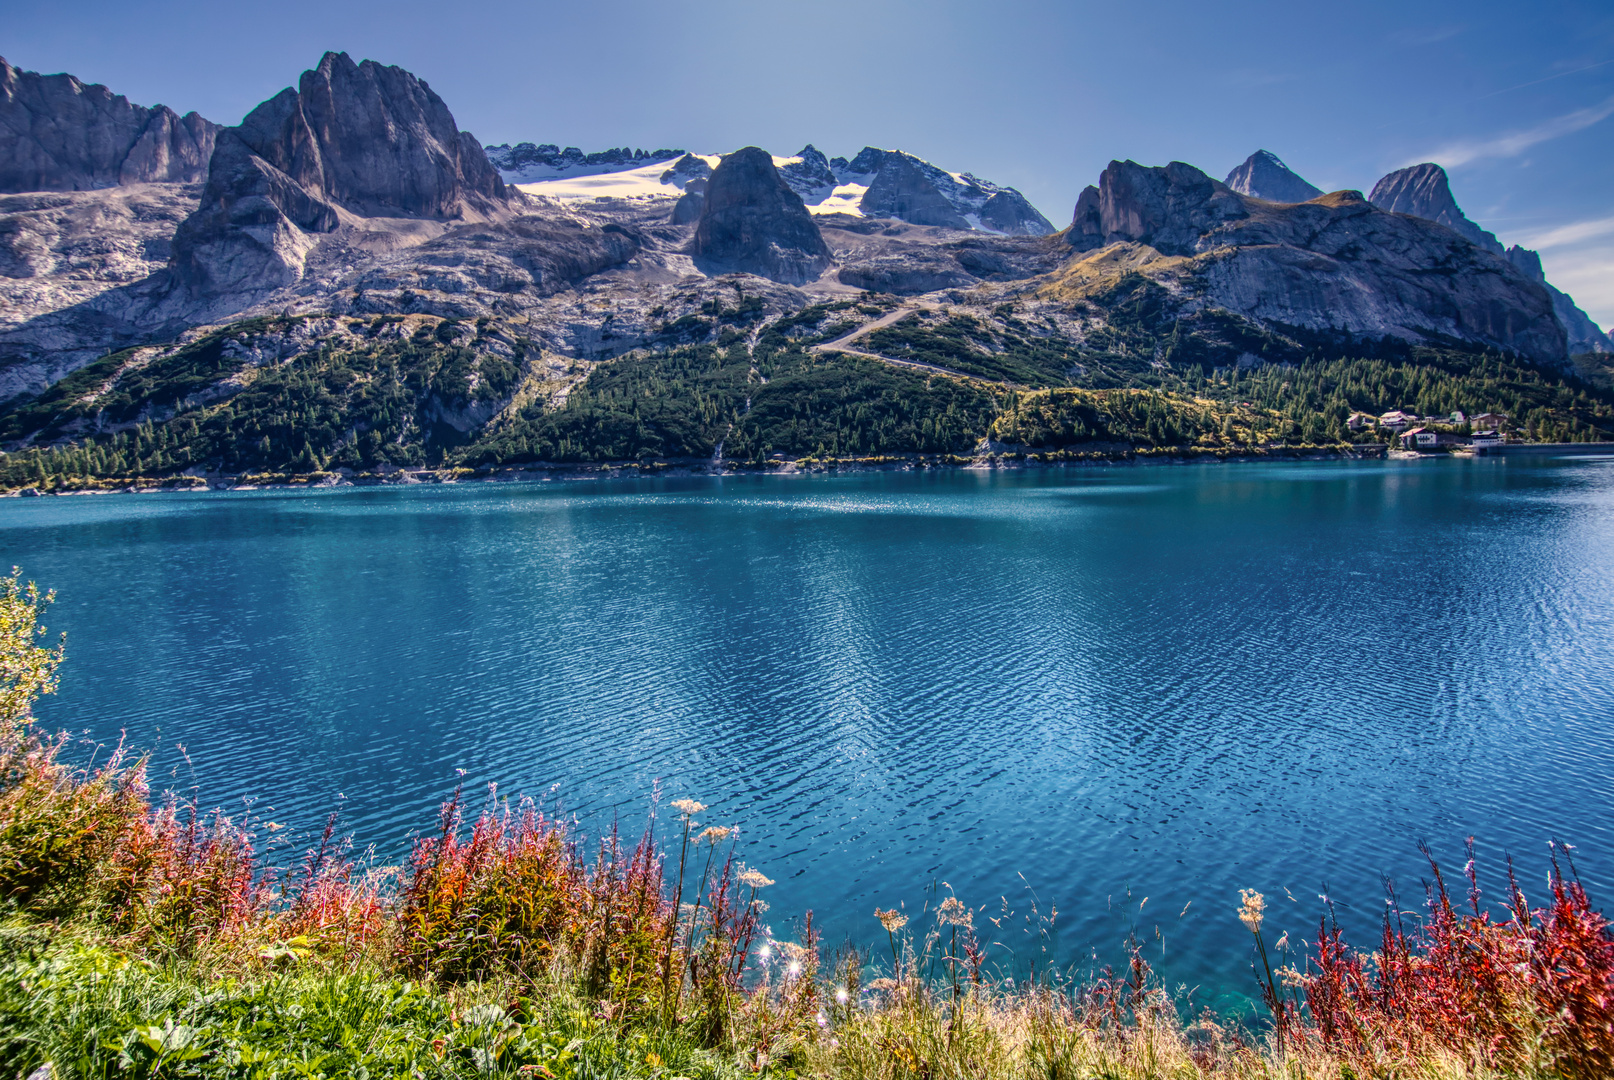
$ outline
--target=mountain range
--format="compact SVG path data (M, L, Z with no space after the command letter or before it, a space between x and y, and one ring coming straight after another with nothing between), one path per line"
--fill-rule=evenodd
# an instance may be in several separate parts
M1438 165L1391 173L1372 192L1321 193L1263 150L1221 182L1186 164L1110 163L1059 231L1017 191L889 148L830 158L810 144L787 158L751 146L726 154L479 144L424 81L401 69L332 53L233 127L132 104L102 87L0 67L0 435L14 460L111 460L105 448L146 441L118 467L213 473L271 468L371 470L389 464L714 456L852 450L911 452L970 449L1002 419L1003 392L1100 392L1174 386L1167 410L1191 410L1185 387L1264 367L1362 358L1416 367L1435 353L1538 370L1554 381L1597 377L1610 340L1543 276L1536 253L1503 246L1463 216ZM1602 398L1549 421L1575 433L1602 431ZM1307 431L1336 433L1354 405L1341 388ZM1226 431L1260 431L1269 421L1244 418ZM838 410L836 433L826 445L822 418ZM700 389L708 367L728 389Z
M1372 204L1388 211L1413 215L1445 225L1484 250L1505 257L1525 275L1545 287L1552 300L1554 311L1565 330L1571 352L1614 352L1614 343L1568 296L1547 282L1538 253L1520 246L1504 247L1493 234L1465 217L1451 192L1447 174L1438 164L1426 163L1391 172L1376 183L1368 199ZM1301 202L1318 197L1323 193L1295 174L1275 155L1263 150L1253 155L1227 177L1226 184L1240 193L1279 202Z

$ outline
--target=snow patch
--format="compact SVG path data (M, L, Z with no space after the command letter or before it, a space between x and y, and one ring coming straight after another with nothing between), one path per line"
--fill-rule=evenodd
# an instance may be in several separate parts
M661 176L671 167L668 161L659 161L653 164L627 170L599 171L586 167L581 171L572 171L515 184L525 194L561 200L579 200L601 198L650 198L657 197L676 198L682 194L682 189L674 183L662 183ZM718 160L699 155L710 162Z
M807 208L813 215L834 214L846 214L858 217L864 216L861 207L861 200L868 188L867 184L848 183L836 186L831 192L820 201L808 204Z

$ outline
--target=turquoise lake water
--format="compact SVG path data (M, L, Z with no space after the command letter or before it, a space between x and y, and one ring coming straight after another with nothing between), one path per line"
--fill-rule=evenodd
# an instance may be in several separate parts
M578 815L584 828L641 830L653 786L711 804L703 821L740 826L739 856L774 879L769 920L782 936L802 909L815 908L830 941L882 942L872 909L904 904L915 913L950 885L1022 964L1040 947L1024 928L1034 889L1043 913L1058 908L1052 945L1061 964L1115 960L1132 930L1170 981L1200 987L1195 1000L1233 1008L1252 989L1249 940L1233 914L1241 886L1268 894L1271 931L1312 939L1325 887L1351 936L1368 944L1389 874L1407 902L1421 899L1420 839L1459 873L1465 836L1476 836L1484 883L1500 889L1504 851L1516 856L1526 889L1541 895L1549 838L1569 840L1595 902L1614 898L1614 458L1114 468L1061 472L758 477L15 500L0 503L0 557L60 594L48 623L70 635L60 695L39 709L46 722L98 740L157 746L155 780L299 829L316 829L338 804L349 829L393 864L455 786L532 794Z

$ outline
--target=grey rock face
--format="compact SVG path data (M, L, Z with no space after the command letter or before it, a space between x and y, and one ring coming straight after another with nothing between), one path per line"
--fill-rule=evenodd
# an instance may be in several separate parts
M1554 311L1565 330L1570 353L1599 352L1614 352L1614 343L1583 310L1578 307L1570 296L1553 286L1546 278L1539 255L1536 251L1515 245L1506 250L1507 259L1527 277L1543 286L1551 298Z
M197 182L204 179L218 127L193 112L181 117L163 105L151 108L135 105L101 85L86 85L69 74L44 76L14 68L0 56L0 192L79 191L150 182Z
M641 148L620 147L587 154L577 147L561 148L554 144L536 144L523 142L515 145L504 144L484 147L490 161L508 183L517 183L570 172L605 172L626 170L677 158L684 154L683 150L665 148L648 151Z
M877 148L865 146L850 162L846 162L840 171L852 176L871 176L879 170L888 154L893 152ZM837 157L838 162L845 160Z
M966 173L958 177L906 152L866 147L849 162L839 157L827 164L838 181L869 185L859 205L864 216L894 218L914 224L966 229L977 227L1011 235L1048 235L1056 230L1017 190L990 183Z
M1202 236L1223 223L1247 216L1244 198L1192 166L1175 161L1164 167L1145 167L1131 161L1112 161L1101 176L1100 186L1085 188L1078 200L1072 228L1067 235L1068 242L1079 250L1089 250L1118 242L1142 242L1167 255L1193 254Z
M1111 162L1097 188L1083 191L1067 241L1082 252L1117 243L1144 245L1182 262L1167 260L1147 274L1197 298L1192 303L1217 307L1264 322L1353 336L1418 340L1447 337L1508 349L1542 363L1563 363L1567 345L1546 290L1502 257L1433 222L1411 215L1383 212L1354 192L1338 192L1296 205L1247 198L1181 162L1150 169L1131 162Z
M1379 208L1393 212L1410 214L1445 225L1476 244L1498 255L1505 255L1505 249L1493 234L1466 218L1451 193L1447 174L1439 164L1426 163L1390 173L1378 181L1368 199Z
M1374 187L1370 200L1377 206L1390 211L1415 215L1447 226L1486 250L1505 257L1527 277L1543 286L1552 299L1554 310L1565 329L1570 352L1614 351L1614 344L1574 302L1572 298L1547 282L1538 253L1515 245L1505 249L1495 236L1466 217L1452 195L1447 174L1439 164L1426 163L1386 175Z
M1323 194L1321 190L1300 177L1275 155L1265 150L1259 150L1230 173L1224 182L1231 189L1242 194L1276 202L1293 203L1308 201Z
M1355 192L1338 192L1307 203L1277 208L1223 225L1202 238L1207 291L1221 307L1265 321L1370 337L1415 340L1446 337L1509 350L1543 364L1562 365L1568 348L1547 292L1504 259L1422 219L1379 211Z
M1008 282L1031 278L1057 268L1059 257L1053 246L1035 239L980 236L935 242L950 234L934 234L920 226L901 230L901 237L887 237L887 230L861 236L849 230L832 230L833 241L841 266L836 276L841 283L870 291L900 295L916 295L944 289L967 288L985 282Z
M633 229L614 224L588 228L575 221L528 215L484 226L467 226L378 262L350 277L345 283L364 292L384 292L404 289L453 295L474 295L480 291L501 295L528 293L539 297L552 295L579 280L623 264L640 250L640 238Z
M867 216L896 218L913 224L968 229L969 223L911 157L898 151L886 155L859 206Z
M689 181L696 179L705 179L711 175L712 169L704 159L692 154L685 154L660 176L663 183L678 183L687 190Z
M982 206L979 215L980 221L988 228L1005 234L1034 236L1047 235L1054 231L1051 224L1017 190L1006 188L994 192Z
M787 184L805 200L817 195L826 194L839 183L826 156L809 143L795 156L801 160L792 162L780 168L780 172Z
M699 259L781 282L798 284L815 279L830 265L831 256L818 227L799 196L784 182L767 151L749 146L724 157L708 182L691 252Z
M697 177L685 183L684 192L675 205L669 222L675 225L685 225L698 221L705 206L705 191L708 183L705 178Z
M426 84L405 70L368 61L355 65L345 53L326 53L317 69L303 73L297 90L286 89L251 112L239 126L219 133L199 213L184 223L175 239L175 269L194 295L242 294L265 291L299 280L315 236L334 231L347 217L462 220L500 211L508 201L507 189L478 142L468 133L460 132L445 104Z
M101 336L106 326L115 325L130 305L120 294L148 277L165 272L175 228L197 208L201 185L164 183L131 185L86 192L59 192L0 195L0 400L39 391L74 368L102 354L111 343ZM103 297L115 302L85 318L94 325L86 337L69 321L51 325L48 318L35 325L26 342L7 341L18 328L53 312L81 307Z

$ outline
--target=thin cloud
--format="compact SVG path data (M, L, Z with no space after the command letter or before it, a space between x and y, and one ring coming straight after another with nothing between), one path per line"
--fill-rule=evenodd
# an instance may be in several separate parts
M1595 125L1614 113L1614 96L1599 104L1584 108L1550 119L1531 128L1487 140L1454 142L1427 155L1410 158L1397 168L1402 168L1428 161L1435 161L1449 168L1455 168L1485 158L1517 156L1534 145L1571 134Z
M1577 304L1601 327L1614 327L1614 251L1602 249L1559 254L1543 260L1545 272L1552 283L1572 296Z
M1588 239L1614 234L1614 216L1565 224L1527 237L1524 241L1525 246L1539 250L1572 245Z
M1438 43L1454 37L1463 32L1464 26L1456 24L1449 24L1444 26L1429 28L1404 30L1392 33L1389 37L1391 44L1400 47L1417 47Z
M1483 100L1506 93L1592 70L1614 63L1614 58L1559 72L1542 78L1504 88L1482 95L1474 100Z

